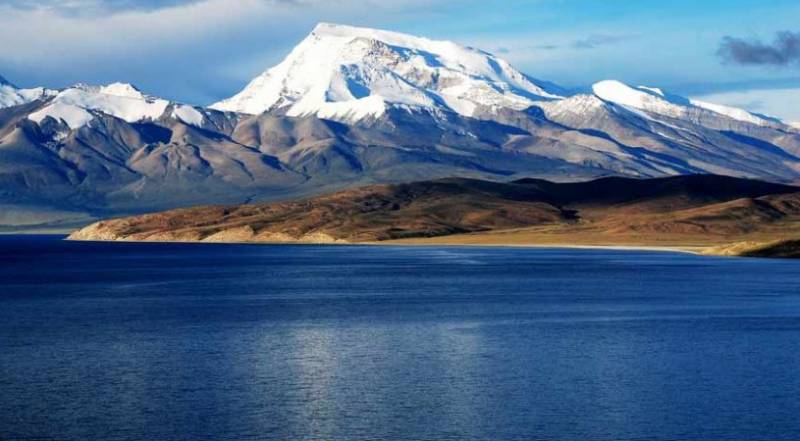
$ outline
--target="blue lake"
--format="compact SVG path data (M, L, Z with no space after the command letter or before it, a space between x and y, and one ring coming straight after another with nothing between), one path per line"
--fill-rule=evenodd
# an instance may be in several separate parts
M325 440L800 440L800 261L719 258L660 252L505 248L71 243L54 236L0 236L0 440L151 440L314 439Z

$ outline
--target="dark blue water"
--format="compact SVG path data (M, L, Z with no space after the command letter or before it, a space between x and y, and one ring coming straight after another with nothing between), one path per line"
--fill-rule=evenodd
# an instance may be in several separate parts
M679 254L630 251L473 248L436 248L68 243L49 237L0 237L0 439L137 440L316 439L327 440L421 439L618 440L800 440L800 263L792 261L713 258Z

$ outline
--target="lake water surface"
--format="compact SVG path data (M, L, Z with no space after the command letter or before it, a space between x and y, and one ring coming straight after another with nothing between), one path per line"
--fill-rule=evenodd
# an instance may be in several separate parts
M0 439L109 440L230 440L235 439L414 440L800 440L800 261L717 258L662 252L508 248L71 243L54 236L0 236Z

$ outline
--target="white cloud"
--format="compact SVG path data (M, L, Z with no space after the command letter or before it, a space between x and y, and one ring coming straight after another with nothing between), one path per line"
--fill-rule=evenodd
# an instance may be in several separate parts
M259 35L278 38L287 31L307 30L310 25L324 17L359 19L373 14L378 21L380 17L397 16L398 12L435 8L444 3L424 0L397 0L391 1L367 0L342 0L335 2L319 0L171 0L149 1L150 8L129 8L136 3L126 0L70 0L63 2L33 2L19 1L0 4L0 41L5 42L0 60L15 62L44 62L78 56L111 53L121 50L145 51L150 49L195 43L235 30L259 28ZM65 13L72 10L101 11L105 13L74 14ZM269 45L270 41L262 41L263 46Z
M127 11L107 16L77 16L63 15L51 8L23 9L0 7L0 40L13 43L5 47L0 57L5 61L49 63L82 56L112 54L122 50L131 51L144 51L157 47L181 45L208 38L217 32L238 24L262 17L268 12L278 21L284 12L280 6L259 0L241 0L233 2L222 0L210 0L202 2L148 11Z

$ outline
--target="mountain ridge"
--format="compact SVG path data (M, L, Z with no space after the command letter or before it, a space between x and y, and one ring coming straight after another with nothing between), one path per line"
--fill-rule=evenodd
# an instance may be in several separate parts
M90 219L207 203L235 203L296 198L374 183L396 183L451 177L505 180L533 177L562 181L586 180L604 176L654 177L703 173L720 174L781 182L800 182L800 130L780 121L736 109L682 98L654 87L631 87L615 81L598 82L591 93L572 94L555 85L523 74L501 59L478 49L399 33L321 23L283 61L255 79L244 90L266 84L265 101L253 90L257 114L189 105L151 96L124 82L98 86L77 85L63 89L19 89L9 84L0 86L0 206L13 211L41 211L41 215L71 212Z

